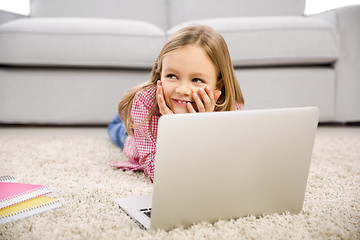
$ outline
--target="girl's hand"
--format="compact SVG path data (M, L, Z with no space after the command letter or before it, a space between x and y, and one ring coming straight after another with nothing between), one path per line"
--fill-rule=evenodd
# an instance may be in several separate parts
M193 93L193 98L197 106L198 110L198 112L213 112L215 108L216 103L221 94L221 91L217 90L213 94L210 89L207 85L205 89L201 88L198 93ZM188 102L187 107L189 112L192 113L196 113L196 111L193 106L189 103Z
M156 95L159 108L159 110L162 115L169 114L174 114L170 108L166 105L165 99L164 97L162 84L160 80L157 81L157 86Z

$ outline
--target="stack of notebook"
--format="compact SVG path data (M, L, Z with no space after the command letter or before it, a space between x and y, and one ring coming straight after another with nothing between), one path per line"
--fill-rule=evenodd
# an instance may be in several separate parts
M45 195L52 192L48 186L42 185L29 184L12 182L16 178L12 176L4 176L0 178L0 223L2 224L27 217L60 207L61 203L60 201L46 196Z

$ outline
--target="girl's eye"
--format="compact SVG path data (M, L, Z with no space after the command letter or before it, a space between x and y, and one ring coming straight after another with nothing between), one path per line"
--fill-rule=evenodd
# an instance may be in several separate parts
M196 83L204 83L204 81L198 78L194 78L192 81Z
M177 76L173 74L169 74L165 77L172 79L175 79L176 77Z

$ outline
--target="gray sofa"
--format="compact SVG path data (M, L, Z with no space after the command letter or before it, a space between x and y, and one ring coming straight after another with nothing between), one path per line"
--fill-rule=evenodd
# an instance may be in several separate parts
M49 124L107 124L116 113L118 102L128 89L146 80L149 76L153 62L169 34L182 26L192 23L211 25L223 35L228 44L237 77L245 97L245 109L307 106L314 105L320 107L320 122L360 122L360 14L360 6L346 7L311 16L304 16L305 0L151 0L31 0L31 16L22 16L0 11L0 123Z

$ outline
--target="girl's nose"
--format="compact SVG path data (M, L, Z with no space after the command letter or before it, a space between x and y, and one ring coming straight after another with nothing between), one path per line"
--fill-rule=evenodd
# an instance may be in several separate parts
M190 84L182 83L184 84L180 84L176 89L176 91L178 94L185 95L191 95L193 91L192 92L191 86L188 85Z

